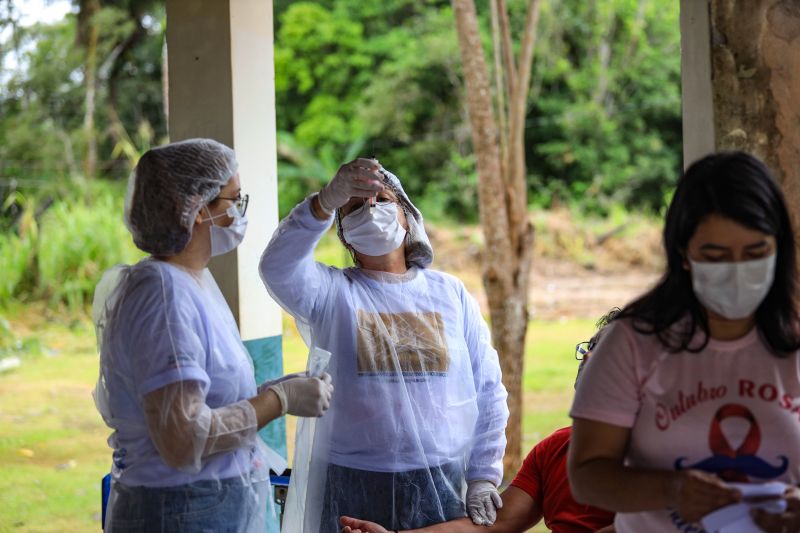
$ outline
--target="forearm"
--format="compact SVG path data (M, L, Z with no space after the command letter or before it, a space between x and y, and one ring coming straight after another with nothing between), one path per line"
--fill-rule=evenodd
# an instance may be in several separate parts
M267 246L262 256L260 266L263 275L269 275L270 279L280 279L294 275L294 270L286 267L308 262L313 262L313 251L320 239L329 228L332 218L326 216L319 218L317 213L324 213L319 206L317 196L313 196L298 204L280 223Z
M267 389L256 396L248 400L255 410L256 414L258 429L260 429L273 420L281 416L282 408L278 395L274 391Z
M331 275L328 268L316 262L314 258L314 248L330 226L331 217L319 218L314 207L316 195L295 207L292 211L279 225L261 257L259 268L261 277L272 296L288 311L296 316L308 317L318 296L326 291L329 284Z
M496 522L491 526L475 525L470 518L462 518L418 529L410 530L399 530L408 533L518 533L531 526L520 525L501 518L502 510L501 509Z
M468 348L473 377L473 381L477 396L478 415L473 435L473 445L467 464L467 481L478 480L487 480L499 485L503 476L502 462L506 444L505 430L509 415L507 401L508 395L502 381L502 375L497 352L491 345L491 336L487 325L480 313L478 304L461 284L459 290L464 316L464 338Z
M481 367L476 369L482 374L482 380L478 384L478 414L473 435L473 446L469 456L466 475L467 481L480 480L487 480L497 485L501 482L503 474L503 456L505 451L506 441L505 430L509 414L507 402L507 391L502 383L500 370L495 351L489 347L482 357L483 361Z
M541 518L541 510L540 505L524 491L512 485L502 493L503 507L498 509L496 521L491 527L475 525L470 518L459 519L412 531L422 533L518 533L522 531L526 531L535 525Z
M577 502L618 512L635 512L661 509L675 505L680 485L679 474L673 471L644 469L627 467L615 459L597 458L586 462L570 470L570 480L573 496Z
M273 420L281 416L282 411L280 401L273 391L267 390L245 401L230 406L213 410L208 437L203 452L202 457L233 450L246 444L255 437L256 432ZM242 410L241 414L235 413L234 410ZM244 413L252 408L252 413Z
M252 444L257 435L259 410L264 411L261 418L266 419L271 411L269 405L256 407L246 400L213 409L207 405L199 384L195 382L177 382L144 396L144 408L150 435L155 446L165 463L174 468L197 472L202 467L201 460L211 455L229 451Z
M503 475L503 457L506 444L505 427L507 415L502 418L502 425L499 418L491 421L491 425L485 426L475 433L473 449L470 453L467 466L466 481L473 481L484 480L492 482L496 486L500 485Z
M398 530L399 533L479 533L477 532L486 533L488 529L484 526L477 526L468 518L461 518L459 519L453 520L418 529L410 530Z

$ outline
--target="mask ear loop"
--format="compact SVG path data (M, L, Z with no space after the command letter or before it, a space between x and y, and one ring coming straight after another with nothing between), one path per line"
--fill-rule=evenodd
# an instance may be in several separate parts
M217 218L224 215L219 215L215 216L211 215L210 210L209 210L207 205L202 206L206 211L208 215L208 218L201 219L201 223L206 223L204 222L210 221L213 227L217 225L214 222L214 218Z
M203 206L209 216L201 221L202 222L211 221L212 225L216 226L213 219L222 217L227 216L235 220L243 217L239 213L239 212L235 205L233 205L227 209L224 213L217 215L211 215L210 211L207 205Z

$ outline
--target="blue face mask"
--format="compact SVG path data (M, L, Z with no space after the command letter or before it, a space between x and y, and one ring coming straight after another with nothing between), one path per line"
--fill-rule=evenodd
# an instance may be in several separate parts
M239 213L241 212L235 206L231 206L225 213L204 219L203 222L211 220L212 224L210 228L211 250L211 256L214 257L224 254L238 247L241 243L245 235L247 227L247 218ZM227 217L233 218L233 222L228 226L219 226L213 223L216 218ZM206 211L210 214L206 207Z
M369 256L380 256L388 254L402 245L406 235L406 231L401 225L398 219L398 206L392 201L382 201L377 203L374 209L370 210L366 202L359 208L342 218L341 222L344 240L360 253Z

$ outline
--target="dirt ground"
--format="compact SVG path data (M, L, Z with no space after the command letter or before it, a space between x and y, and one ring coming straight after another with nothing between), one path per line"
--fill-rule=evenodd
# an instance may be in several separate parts
M599 318L615 307L621 307L653 285L659 277L658 273L645 271L611 272L601 273L588 271L571 274L557 271L549 271L545 268L536 268L531 277L530 298L529 302L531 317L536 320L563 320L571 318Z
M560 320L576 318L598 318L613 308L623 306L655 283L663 271L663 255L660 242L660 228L655 222L642 219L627 220L615 225L601 221L574 221L567 211L556 211L537 221L533 262L529 287L531 318L535 320ZM434 226L428 230L435 252L434 268L449 272L459 277L476 297L486 313L486 300L481 280L481 253L483 242L480 226L449 228Z

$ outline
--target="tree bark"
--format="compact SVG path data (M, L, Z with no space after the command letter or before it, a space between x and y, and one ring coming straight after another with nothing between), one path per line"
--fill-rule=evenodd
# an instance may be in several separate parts
M100 0L81 0L78 17L78 42L84 46L86 54L86 59L84 67L84 77L86 89L83 129L85 137L86 147L83 166L84 172L87 178L95 178L97 170L97 136L95 128L96 97L97 91L97 48L99 36L99 30L96 20L96 16L100 9Z
M713 0L711 4L712 70L716 149L736 149L748 151L760 157L770 168L782 184L793 219L796 233L800 231L800 130L800 58L800 4L794 0Z
M485 239L485 252L483 256L483 281L488 300L493 342L499 354L504 384L508 392L510 416L506 431L507 443L504 465L506 476L514 476L521 462L522 381L525 344L528 322L528 287L534 230L528 219L524 156L524 120L535 36L534 30L538 16L538 2L533 0L529 8L519 65L514 66L504 2L497 1L498 33L503 43L505 75L509 98L508 160L504 161L500 146L501 137L494 112L489 74L481 42L476 11L472 0L452 0L464 73L466 100L479 178L479 215Z
M500 9L502 0L490 0L493 50L493 62L495 77L495 88L496 112L499 123L501 170L504 182L508 173L508 111L507 102L510 98L510 84L505 79L510 66L513 66L513 61L504 57L504 41L507 36L505 28L501 30ZM508 37L510 46L510 35Z
M128 9L128 16L133 25L131 33L119 44L115 48L109 59L110 63L108 79L108 95L107 108L110 125L109 131L115 144L128 142L130 138L117 110L119 109L119 84L124 64L133 49L143 40L147 33L142 23L142 19L145 13L144 9L147 4L133 2Z

